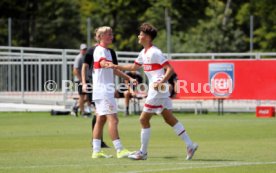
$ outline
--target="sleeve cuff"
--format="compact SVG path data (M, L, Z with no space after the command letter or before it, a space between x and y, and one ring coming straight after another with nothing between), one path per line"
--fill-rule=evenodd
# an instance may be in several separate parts
M163 62L164 63L160 65L163 67L166 65L169 65L169 63L170 62L167 61Z
M134 64L141 66L143 64L141 64L136 61L134 61Z

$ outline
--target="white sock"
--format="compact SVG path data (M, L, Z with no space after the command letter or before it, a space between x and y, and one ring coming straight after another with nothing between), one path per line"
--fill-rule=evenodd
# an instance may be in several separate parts
M93 152L100 152L101 148L101 140L99 139L93 139Z
M180 136L183 141L185 141L187 147L190 146L192 146L193 143L190 138L186 132L185 128L184 128L183 124L182 124L179 122L177 122L173 127L174 130L177 135Z
M93 152L93 138L91 141L91 146Z
M118 153L119 152L123 149L122 143L121 145L120 139L115 139L117 140L112 141L115 149Z
M146 128L148 129L141 129L141 146L140 151L142 151L142 153L147 153L147 149L149 141L150 135L150 128Z

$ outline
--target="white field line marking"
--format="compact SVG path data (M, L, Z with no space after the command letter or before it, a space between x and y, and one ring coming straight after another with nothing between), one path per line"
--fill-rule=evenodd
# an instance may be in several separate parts
M154 169L138 171L134 171L118 172L115 173L139 173L154 172L159 171L157 172L170 171L185 170L189 169L198 168L218 168L227 167L244 166L261 165L276 164L276 162L231 162L233 163L229 162L231 163L217 164L219 165L201 166L194 166L182 167L172 168Z
M147 162L143 161L139 162L133 161L133 163L114 163L100 164L100 166L141 166L148 165L146 166L159 165L191 165L189 164L196 165L201 165L210 164L210 162L196 162L198 163L192 162L178 162L180 163L167 162L161 163L163 162ZM0 166L0 169L5 169L30 168L42 168L61 167L79 167L83 166L84 167L94 166L96 165L92 163L87 165L83 164L61 164L53 165L55 164L49 165L32 165L26 166L28 165L19 166L21 165L9 166ZM212 162L212 164L223 164L220 162ZM96 164L98 166L99 166L97 162Z
M197 162L199 163L191 162L178 162L180 163L167 162L161 163L163 162L145 162L143 161L139 162L133 161L133 163L115 163L101 164L100 166L143 166L164 165L203 165L210 164L210 162ZM85 167L96 166L93 163L91 164L69 164L45 165L31 165L27 166L23 165L23 166L18 165L12 166L0 166L0 169L15 169L19 168L23 169L34 168L46 168L65 167ZM212 162L212 164L222 164L224 163L218 162ZM99 167L98 162L96 165Z
M167 170L171 170L199 168L219 167L236 166L256 165L260 165L265 164L263 165L272 164L276 164L276 160L275 162L226 162L183 162L175 163L171 162L171 163L166 162L162 163L163 162L158 162L152 163L154 162L149 163L145 163L145 161L141 161L143 162L135 163L122 163L124 164L118 163L114 163L104 164L98 165L98 162L97 165L100 166L144 166L165 165L174 165L172 166L179 165L186 165L190 167L184 167L172 168L168 169ZM41 165L17 166L0 166L0 170L3 169L27 169L44 168L48 168L69 167L92 167L96 165L94 164L58 164L56 165ZM128 171L126 172L133 173L138 173L149 172L166 170L167 169L161 169L159 170L154 170L134 171ZM194 165L199 165L197 166L192 166ZM205 165L210 165L208 166L203 166Z

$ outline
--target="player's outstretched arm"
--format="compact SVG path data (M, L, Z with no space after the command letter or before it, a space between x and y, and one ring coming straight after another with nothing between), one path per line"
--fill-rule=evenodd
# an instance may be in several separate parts
M103 68L114 68L115 65L111 62L104 60L103 59L100 63L100 66Z
M116 65L115 68L120 70L123 71L137 71L141 66L134 63L134 64L120 65Z

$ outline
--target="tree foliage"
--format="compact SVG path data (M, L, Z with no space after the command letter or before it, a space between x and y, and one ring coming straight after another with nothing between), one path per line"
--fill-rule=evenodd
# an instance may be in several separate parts
M235 52L244 51L245 49L244 36L243 32L239 28L235 28L233 18L231 17L232 11L229 9L227 13L224 15L225 5L222 1L216 0L209 0L209 6L205 10L205 14L207 17L207 19L199 20L198 25L190 29L184 36L184 43L183 47L178 49L187 52ZM228 18L227 22L224 25L222 21Z
M276 51L276 26L275 22L276 14L276 6L273 0L257 1L259 0L244 1L240 0L232 1L229 10L225 13L226 0L188 0L141 0L137 1L129 0L51 0L44 1L34 0L2 0L0 3L0 45L7 45L8 37L8 18L12 17L12 46L19 46L43 47L58 48L77 48L81 42L87 42L87 18L91 19L91 34L93 37L95 28L105 25L111 26L114 31L114 43L112 46L118 50L125 51L137 51L141 48L137 43L137 37L139 25L144 22L149 22L156 26L159 31L158 36L154 43L166 52L166 34L165 11L166 8L171 19L172 37L171 44L172 52L242 52L249 51L249 16L254 14L254 48L258 51ZM223 19L227 19L225 24L223 24ZM96 42L93 39L92 44Z
M240 28L245 32L248 37L246 39L247 44L249 44L250 25L250 21L249 19L251 14L254 18L254 39L253 41L254 45L254 49L257 51L276 51L276 19L276 5L273 0L268 0L262 1L252 0L250 4L250 2L243 3L239 9L237 14L236 17L237 22Z
M82 39L79 29L80 14L79 14L77 1L71 0L49 0L45 1L33 0L4 0L0 2L0 9L4 15L1 15L2 20L11 17L12 19L12 30L13 46L25 46L42 47L65 48L74 48Z

